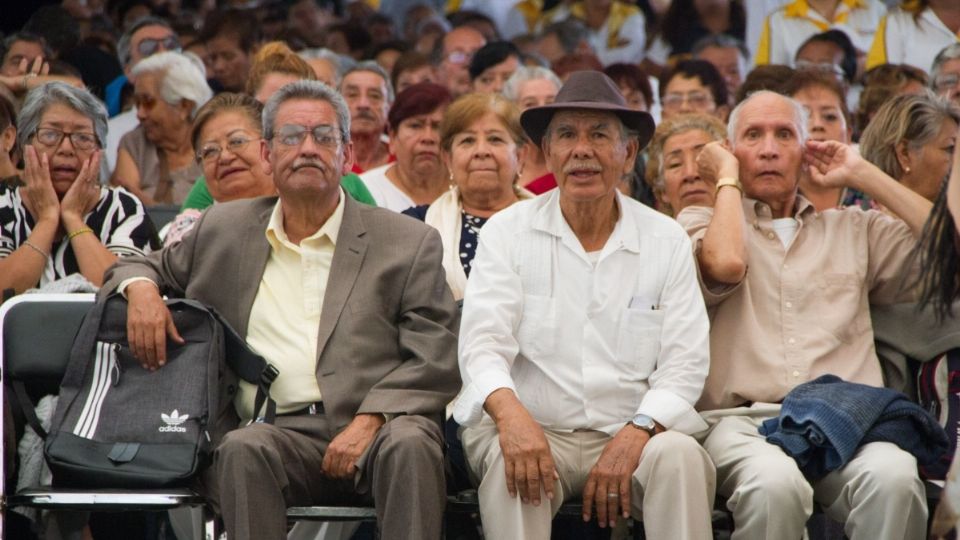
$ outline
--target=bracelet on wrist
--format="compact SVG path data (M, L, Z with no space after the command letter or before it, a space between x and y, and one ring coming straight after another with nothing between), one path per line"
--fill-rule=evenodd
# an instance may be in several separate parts
M28 240L23 242L23 244L39 254L44 257L45 260L49 259L49 254Z
M88 227L84 227L72 232L68 234L68 240L71 240L80 235L86 233L93 233L94 231Z
M718 194L721 188L728 186L736 188L740 193L742 197L743 191L742 185L738 179L733 177L721 177L717 182L715 188L715 194Z

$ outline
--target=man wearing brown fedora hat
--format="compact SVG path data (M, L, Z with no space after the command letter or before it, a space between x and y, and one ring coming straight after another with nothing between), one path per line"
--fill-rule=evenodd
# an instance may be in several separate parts
M615 524L620 516L642 518L648 538L710 538L715 470L708 456L690 435L707 427L694 409L708 370L708 321L699 288L689 239L675 222L616 191L620 177L632 171L637 152L649 141L655 125L648 114L628 109L614 82L600 72L575 72L559 92L554 103L524 111L520 121L529 137L542 148L550 171L557 177L558 189L495 214L484 227L465 295L459 349L464 388L455 406L455 417L464 427L462 438L471 472L479 480L481 519L488 539L549 539L552 518L563 502L582 498L584 521L597 518L601 527Z

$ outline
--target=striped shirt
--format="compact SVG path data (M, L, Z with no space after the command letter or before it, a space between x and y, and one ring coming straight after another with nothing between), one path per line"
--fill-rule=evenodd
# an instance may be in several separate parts
M148 218L141 202L134 196L122 188L111 188L101 187L100 199L95 208L84 217L84 222L98 237L101 243L112 253L118 256L143 255L157 247L155 227ZM19 248L29 237L36 222L23 204L19 187L3 184L0 188L0 258L5 258ZM51 255L40 279L39 287L80 271L77 261L69 240L64 236L59 242L54 244Z

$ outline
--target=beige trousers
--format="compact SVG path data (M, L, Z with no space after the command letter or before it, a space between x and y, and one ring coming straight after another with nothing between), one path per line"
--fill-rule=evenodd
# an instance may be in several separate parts
M519 497L511 498L507 492L504 466L496 426L486 417L479 426L462 430L461 437L471 472L480 482L478 490L481 516L485 536L490 539L529 540L550 538L552 518L564 502L578 501L589 474L611 437L602 432L588 431L571 433L544 430L559 476L553 501L549 501L543 496L541 505L524 504ZM713 465L703 448L692 437L668 430L652 438L645 447L638 467L634 473L631 494L631 515L637 519L642 519L647 537L651 539L712 539L711 516L715 490L715 473Z
M918 476L916 458L891 443L870 443L862 447L845 467L811 483L803 476L794 460L759 434L758 428L764 419L779 415L779 405L757 404L752 407L708 412L703 417L713 426L703 434L703 444L717 467L718 493L727 499L727 506L734 518L733 540L778 538L801 539L815 500L830 518L845 524L844 532L851 540L920 539L925 538L927 511L924 485Z

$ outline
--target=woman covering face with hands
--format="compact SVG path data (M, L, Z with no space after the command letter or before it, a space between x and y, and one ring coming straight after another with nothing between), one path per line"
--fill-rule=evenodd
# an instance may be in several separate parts
M24 150L24 174L19 183L0 185L0 290L13 289L16 293L52 282L78 272L92 284L100 286L104 271L120 256L147 253L156 235L140 201L122 189L103 188L99 180L101 145L106 136L106 109L89 91L54 81L31 91L27 96L17 120L19 126L18 141Z

